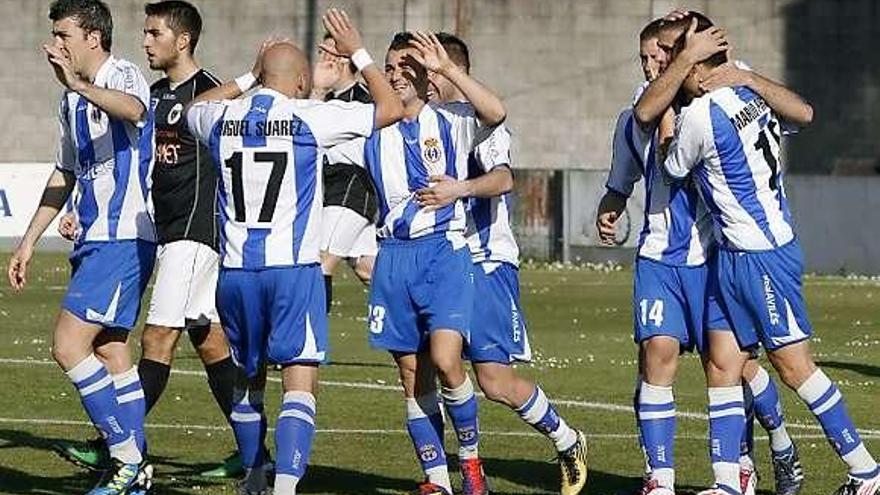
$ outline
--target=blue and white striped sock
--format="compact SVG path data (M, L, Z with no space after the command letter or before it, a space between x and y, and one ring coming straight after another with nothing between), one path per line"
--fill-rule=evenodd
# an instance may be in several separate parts
M641 380L637 401L638 424L651 478L657 481L660 486L673 490L675 482L674 455L674 446L676 427L676 411L672 386L656 386Z
M276 474L274 488L276 494L294 494L298 483L304 475L309 461L311 449L315 433L316 400L312 394L304 391L291 391L285 393L275 432L276 454Z
M787 432L778 391L775 383L764 368L759 367L756 376L748 383L754 397L754 403L755 415L761 425L768 433L771 443L772 452L783 452L792 447L792 440Z
M847 410L840 391L821 369L817 369L798 389L797 393L808 406L820 423L829 442L844 462L849 466L850 474L854 477L866 479L876 476L880 470L876 462L864 446Z
M737 495L741 494L739 477L740 469L739 461L740 455L740 444L745 426L745 415L743 389L741 385L726 387L708 387L709 407L710 455L717 488L732 494Z
M91 354L66 373L77 388L83 405L92 422L101 433L107 442L111 457L127 464L136 464L141 462L143 458L133 434L124 424L123 415L117 402L116 392L110 375L104 366L95 355Z
M459 441L459 459L470 459L478 457L479 432L478 421L478 407L473 385L470 379L467 375L464 382L455 388L444 387L441 394L455 430Z
M521 418L535 429L553 441L558 452L564 452L574 445L578 439L575 431L567 425L550 402L541 388L536 385L529 399L516 411Z
M267 423L264 411L263 396L262 392L248 392L237 389L234 396L236 400L234 402L230 420L242 459L243 466L248 469L260 468L265 462L265 437L267 429Z
M146 454L146 443L144 427L146 410L145 397L142 387L137 367L133 367L124 373L113 375L113 379L117 401L125 426L134 434L138 448L142 454Z
M443 439L438 434L435 423L431 420L432 416L440 415L442 425L442 416L436 394L430 394L416 398L406 398L406 421L407 429L423 471L428 481L443 487L452 494L451 485L443 443Z

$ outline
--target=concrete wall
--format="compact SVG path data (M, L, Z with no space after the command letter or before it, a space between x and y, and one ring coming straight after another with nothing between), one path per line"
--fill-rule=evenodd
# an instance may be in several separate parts
M610 135L617 111L626 105L639 78L636 36L643 24L677 6L702 10L728 29L736 48L736 56L772 78L786 79L816 101L819 121L792 149L794 170L826 171L841 163L866 164L880 155L877 137L879 70L869 71L872 43L879 25L878 2L867 0L601 0L316 0L315 11L319 14L331 4L346 7L362 28L367 46L380 58L392 33L405 28L455 31L456 25L472 46L475 75L500 91L509 107L510 125L516 133L516 161L519 166L533 168L606 168L609 160ZM0 76L0 115L4 116L0 142L0 161L51 161L56 141L55 107L60 90L39 48L49 38L46 0L0 0L0 52L6 68ZM203 63L224 78L233 77L249 67L256 47L264 36L277 31L301 41L322 32L319 24L309 24L309 0L196 0L205 17L205 31L197 54ZM114 52L146 67L140 46L143 0L107 0L115 14ZM834 56L839 48L845 56Z

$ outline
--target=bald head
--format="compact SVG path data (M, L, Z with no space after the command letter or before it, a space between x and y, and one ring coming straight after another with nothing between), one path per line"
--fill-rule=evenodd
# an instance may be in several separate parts
M261 76L264 86L280 92L290 97L302 98L307 96L310 90L310 69L306 55L300 49L288 42L282 42L269 47L263 55Z

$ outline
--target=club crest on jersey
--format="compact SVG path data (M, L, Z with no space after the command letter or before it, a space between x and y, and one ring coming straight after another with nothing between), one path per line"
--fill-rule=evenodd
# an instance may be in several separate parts
M423 144L423 157L426 162L433 164L437 163L441 158L441 154L440 143L437 139L432 137L425 140Z
M92 106L91 112L90 115L92 121L96 123L101 123L102 113L101 109L96 106Z
M170 110L167 117L167 122L169 125L173 125L177 123L180 119L182 114L183 106L181 103L176 103Z

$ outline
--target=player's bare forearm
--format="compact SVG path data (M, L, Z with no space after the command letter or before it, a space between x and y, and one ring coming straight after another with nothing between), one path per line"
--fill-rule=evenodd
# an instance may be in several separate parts
M494 168L489 172L477 178L464 181L464 197L470 197L485 198L496 197L509 192L513 189L514 182L512 172L510 168L506 166L500 166Z
M650 83L635 106L633 113L638 123L643 129L648 127L654 123L672 103L682 84L693 67L694 63L686 54L686 52L682 52L667 68L659 77Z
M767 103L781 118L798 126L803 127L809 126L812 122L814 113L812 106L796 93L782 85L757 73L752 72L748 80L747 86L761 96Z
M44 206L40 205L34 214L26 231L20 242L20 245L31 247L35 246L37 242L48 227L62 209L49 206Z
M450 64L442 69L441 74L456 86L464 95L467 100L472 104L481 123L486 126L494 126L503 122L506 117L506 108L500 99L495 93L475 79L457 65Z
M374 62L361 69L361 73L373 98L375 106L375 128L379 129L393 124L400 120L403 116L404 108L401 99L394 91Z
M37 210L34 214L20 244L30 247L34 246L47 227L63 208L72 191L75 184L75 177L70 173L55 169L51 174L47 182Z
M88 82L82 80L81 84L77 85L75 91L106 112L109 116L136 124L143 120L146 109L142 102L132 95L113 89L102 88Z
M237 98L243 94L235 80L230 80L219 86L210 89L197 95L192 101L191 104L208 101L230 100Z
M661 160L665 158L674 136L675 130L675 113L671 107L668 107L661 117L657 128L658 150L658 154Z

